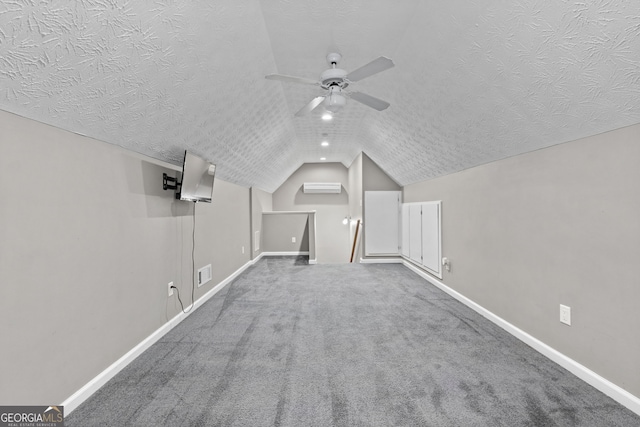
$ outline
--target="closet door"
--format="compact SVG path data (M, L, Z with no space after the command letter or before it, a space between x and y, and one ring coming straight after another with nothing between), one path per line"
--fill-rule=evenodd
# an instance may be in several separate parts
M422 206L419 204L411 204L409 207L409 227L410 231L409 240L409 258L418 264L422 264L422 227L421 212Z
M422 264L430 271L439 276L441 275L441 263L440 215L440 202L428 202L422 204Z
M419 202L402 204L402 255L436 276L442 279L442 268L441 261L442 257L441 240L441 201L433 201L429 202Z
M364 231L365 245L365 255L369 256L374 255L398 255L400 244L400 191L365 191Z
M410 216L409 212L410 206L406 204L402 204L402 209L401 226L402 230L401 247L401 254L406 257L410 257L410 247L409 243L410 239Z

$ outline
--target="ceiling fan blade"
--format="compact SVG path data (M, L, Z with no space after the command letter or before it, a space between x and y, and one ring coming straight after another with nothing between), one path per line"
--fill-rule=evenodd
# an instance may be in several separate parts
M270 74L265 76L266 79L272 80L276 80L295 83L315 85L319 85L318 81L306 78L277 74Z
M298 111L295 115L297 117L303 116L309 113L313 110L323 102L325 98L324 96L320 96L315 98L304 107Z
M349 73L345 78L352 82L355 82L375 74L391 68L395 65L391 59L382 56Z
M391 105L387 102L364 93L358 92L352 92L347 95L351 98L365 105L380 111L384 110Z

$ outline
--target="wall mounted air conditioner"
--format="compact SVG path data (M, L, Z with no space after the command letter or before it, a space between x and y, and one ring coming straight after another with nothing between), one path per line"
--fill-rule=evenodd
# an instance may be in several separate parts
M341 183L304 183L303 188L303 193L316 194L337 194L341 193Z

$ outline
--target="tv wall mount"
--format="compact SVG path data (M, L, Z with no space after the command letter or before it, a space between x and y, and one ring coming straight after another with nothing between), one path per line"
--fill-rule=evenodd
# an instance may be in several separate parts
M182 184L182 183L178 182L177 178L168 176L166 173L163 173L163 190L176 190L175 197L175 198L179 200L180 198L180 192Z

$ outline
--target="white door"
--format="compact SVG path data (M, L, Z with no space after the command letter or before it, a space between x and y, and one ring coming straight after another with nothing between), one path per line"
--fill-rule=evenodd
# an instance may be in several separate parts
M422 264L436 275L441 275L440 234L440 202L422 203Z
M441 261L442 257L441 240L441 201L434 201L430 202L421 202L402 204L402 255L438 277L442 279L442 270Z
M415 262L421 264L422 262L422 237L421 204L413 204L409 206L409 223L410 233L408 243L409 241L409 258Z
M406 257L410 257L410 247L409 243L410 229L410 217L409 210L410 206L402 203L402 223L401 227L402 229L401 250L401 254Z
M365 191L364 222L365 255L399 255L400 223L400 191Z

